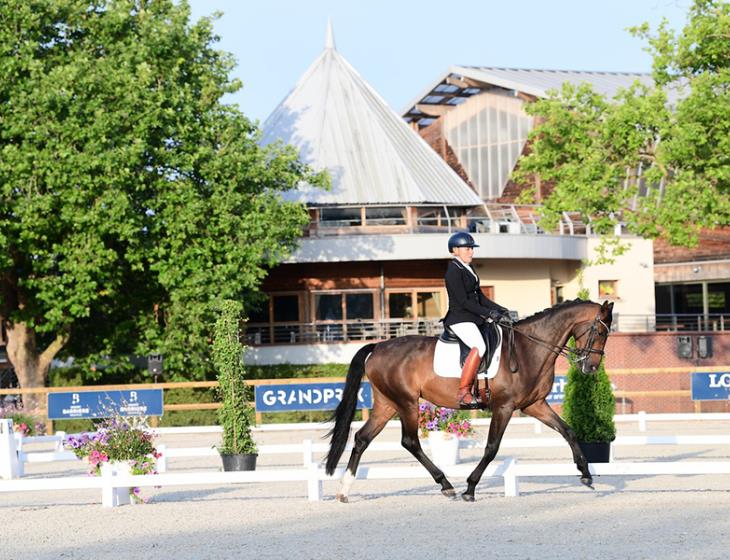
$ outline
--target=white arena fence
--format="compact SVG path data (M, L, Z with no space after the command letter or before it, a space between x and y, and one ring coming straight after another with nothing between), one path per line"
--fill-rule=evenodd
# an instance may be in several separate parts
M339 479L344 473L344 468L338 469L332 477L327 476L314 457L314 453L326 451L328 444L315 444L310 440L305 440L300 444L260 446L259 453L302 453L303 467L294 469L269 469L245 472L219 472L165 473L167 459L175 457L189 457L218 455L214 448L161 448L164 458L158 465L162 474L133 476L112 474L100 477L69 477L26 480L12 480L0 482L0 492L11 492L98 488L102 489L102 506L111 507L124 503L121 497L127 495L130 487L208 485L266 482L306 482L308 499L315 502L322 499L324 480ZM594 475L622 476L730 474L730 461L715 462L703 461L678 461L670 462L615 463L593 464L589 467ZM493 462L484 473L485 478L494 477L503 479L505 496L519 496L519 479L530 477L575 477L577 472L574 464L519 464L515 458L507 457L501 463ZM17 451L11 421L0 420L0 478L16 478L22 471L21 452L25 462L78 461L71 451L62 451L26 453ZM730 436L713 435L709 436L621 436L616 438L613 446L630 445L730 445ZM357 479L430 479L430 475L421 465L405 467L360 467L357 474ZM503 440L501 447L542 447L567 445L562 438L519 438ZM448 477L467 477L475 466L463 464L443 468ZM403 450L399 442L374 442L368 449L375 451ZM36 443L49 442L62 445L64 434L20 439ZM482 446L483 442L471 441L461 442L464 447ZM692 416L708 417L717 415L701 414ZM206 428L205 431L216 432L216 429Z

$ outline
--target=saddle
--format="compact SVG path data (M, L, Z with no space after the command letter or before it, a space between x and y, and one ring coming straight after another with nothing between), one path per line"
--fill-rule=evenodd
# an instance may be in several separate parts
M495 353L501 341L501 334L495 323L491 322L485 322L480 328L481 333L486 345L486 351L480 362L472 387L473 404L477 405L473 408L485 409L489 407L490 401L490 391L487 379L485 377L485 386L481 391L479 387L479 374L485 375L491 363ZM463 368L466 359L471 350L449 327L444 327L444 330L439 337L439 340L448 344L459 344L460 354L459 365Z

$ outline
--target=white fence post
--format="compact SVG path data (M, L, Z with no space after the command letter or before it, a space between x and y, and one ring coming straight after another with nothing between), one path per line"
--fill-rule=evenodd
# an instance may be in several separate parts
M64 444L67 435L65 431L56 431L55 436L59 438L55 446L55 451L60 452L61 452L65 451Z
M14 433L12 419L0 419L0 478L7 479L19 478L19 464Z
M310 439L306 439L302 441L303 445L302 451L303 467L307 467L314 462L313 457L313 441Z
M638 413L639 425L639 431L641 432L645 432L647 428L646 419L646 412L644 411L639 411Z
M117 462L115 463L103 462L101 468L101 474L105 483L102 489L102 507L113 507L130 504L129 487L117 487L113 486L114 478L118 475L129 475L128 467L125 473L119 471L121 463Z
M303 450L303 465L308 471L307 485L308 501L319 501L322 499L323 491L323 484L319 477L319 467L313 457L313 441L310 439L305 439L302 446Z
M161 444L157 446L157 450L160 455L156 460L156 472L161 473L167 472L167 449L165 444Z
M519 496L519 481L517 477L517 460L512 457L507 457L505 460L506 466L503 474L504 482L504 487L505 497L515 497Z
M539 434L542 433L542 426L543 426L541 422L535 419L534 422L534 432L535 434Z

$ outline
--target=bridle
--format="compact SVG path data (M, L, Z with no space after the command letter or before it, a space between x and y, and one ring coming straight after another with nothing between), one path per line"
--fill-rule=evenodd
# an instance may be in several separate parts
M499 325L509 329L508 342L510 354L509 367L512 373L516 372L518 368L516 364L513 368L512 361L514 354L514 333L517 332L529 340L546 348L557 355L561 355L579 364L587 359L592 354L599 354L602 358L605 354L604 351L593 348L593 346L599 338L607 339L610 329L606 323L600 318L600 311L589 326L579 334L573 334L574 340L578 341L588 333L588 338L585 345L581 348L570 347L566 344L562 345L557 345L533 336L518 328L510 322L500 322ZM601 325L606 329L602 332L598 329Z

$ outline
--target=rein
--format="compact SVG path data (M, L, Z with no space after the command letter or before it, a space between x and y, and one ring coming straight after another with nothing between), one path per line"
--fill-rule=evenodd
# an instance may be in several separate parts
M500 322L500 326L508 328L509 366L511 373L515 373L519 370L516 361L514 349L514 333L517 332L529 340L546 348L557 355L561 355L569 359L573 359L577 362L581 362L587 359L592 352L604 356L604 351L592 348L597 337L607 337L610 329L598 314L589 327L578 335L573 335L576 340L582 338L586 333L590 333L587 341L584 347L579 349L574 348L567 345L557 345L533 336L519 329L512 323L504 323ZM598 325L601 325L607 330L602 333L598 331ZM515 361L513 367L513 358Z

